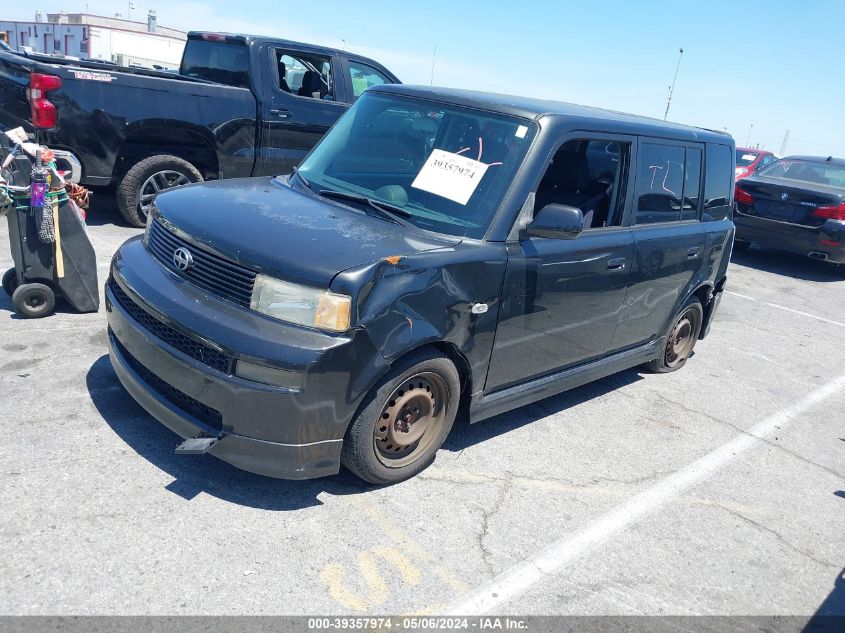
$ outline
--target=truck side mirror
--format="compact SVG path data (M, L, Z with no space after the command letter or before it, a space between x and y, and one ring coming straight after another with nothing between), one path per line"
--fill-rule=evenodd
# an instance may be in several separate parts
M532 221L528 226L526 230L528 236L558 239L574 239L584 230L584 216L582 210L572 206L560 204L549 204L541 208Z

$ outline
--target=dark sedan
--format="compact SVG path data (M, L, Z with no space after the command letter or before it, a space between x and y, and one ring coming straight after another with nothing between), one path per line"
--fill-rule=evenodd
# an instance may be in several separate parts
M736 210L735 217L737 249L746 248L753 242L762 246L805 255L811 258L845 265L845 160L831 157L793 156L780 159L752 176L737 181L735 193Z

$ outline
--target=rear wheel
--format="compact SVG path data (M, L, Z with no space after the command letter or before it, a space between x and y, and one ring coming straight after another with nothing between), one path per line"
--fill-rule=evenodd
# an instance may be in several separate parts
M2 275L2 287L6 294L12 297L15 290L18 286L17 274L15 268L10 268Z
M390 484L405 480L417 474L429 465L451 430L457 410L460 396L460 380L457 370L451 361L432 350L413 354L398 363L380 383L368 394L346 433L341 456L343 465L365 481L376 484Z
M203 177L193 165L182 159L171 155L156 155L144 159L130 168L120 182L116 196L118 207L124 218L135 227L143 227L154 200L160 192L179 186L202 181Z
M703 309L700 300L696 297L692 297L686 303L673 321L668 333L663 353L659 358L655 359L644 365L647 370L656 373L667 373L679 370L683 367L691 354L701 331L703 320Z
M29 318L39 318L51 315L55 307L55 296L52 290L48 286L38 283L27 283L19 286L14 292L12 296L12 300L16 310L20 315Z

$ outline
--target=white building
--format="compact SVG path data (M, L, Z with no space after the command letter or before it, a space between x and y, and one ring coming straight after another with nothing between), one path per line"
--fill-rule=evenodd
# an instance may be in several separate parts
M185 32L158 26L155 11L150 11L146 23L128 20L120 17L111 18L80 13L72 14L65 13L47 14L46 21L40 11L36 11L35 22L8 21L0 20L0 33L5 33L12 48L30 47L35 52L63 55L88 59L112 61L122 65L159 66L165 68L178 68L186 40Z

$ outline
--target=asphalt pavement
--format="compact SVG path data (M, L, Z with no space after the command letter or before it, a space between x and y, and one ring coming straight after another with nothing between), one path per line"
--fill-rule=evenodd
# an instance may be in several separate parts
M0 292L0 608L2 614L382 614L473 612L512 614L710 614L727 615L845 613L845 275L817 262L754 248L733 258L726 295L711 331L681 372L655 376L631 370L472 426L459 422L432 466L413 480L383 489L365 485L349 474L303 482L274 480L241 472L209 456L175 456L177 437L146 414L121 387L107 358L105 313L82 315L64 309L45 320L21 320ZM101 286L116 247L139 231L124 226L105 192L97 192L89 215L90 235L97 251ZM0 220L0 271L11 265L6 222Z

